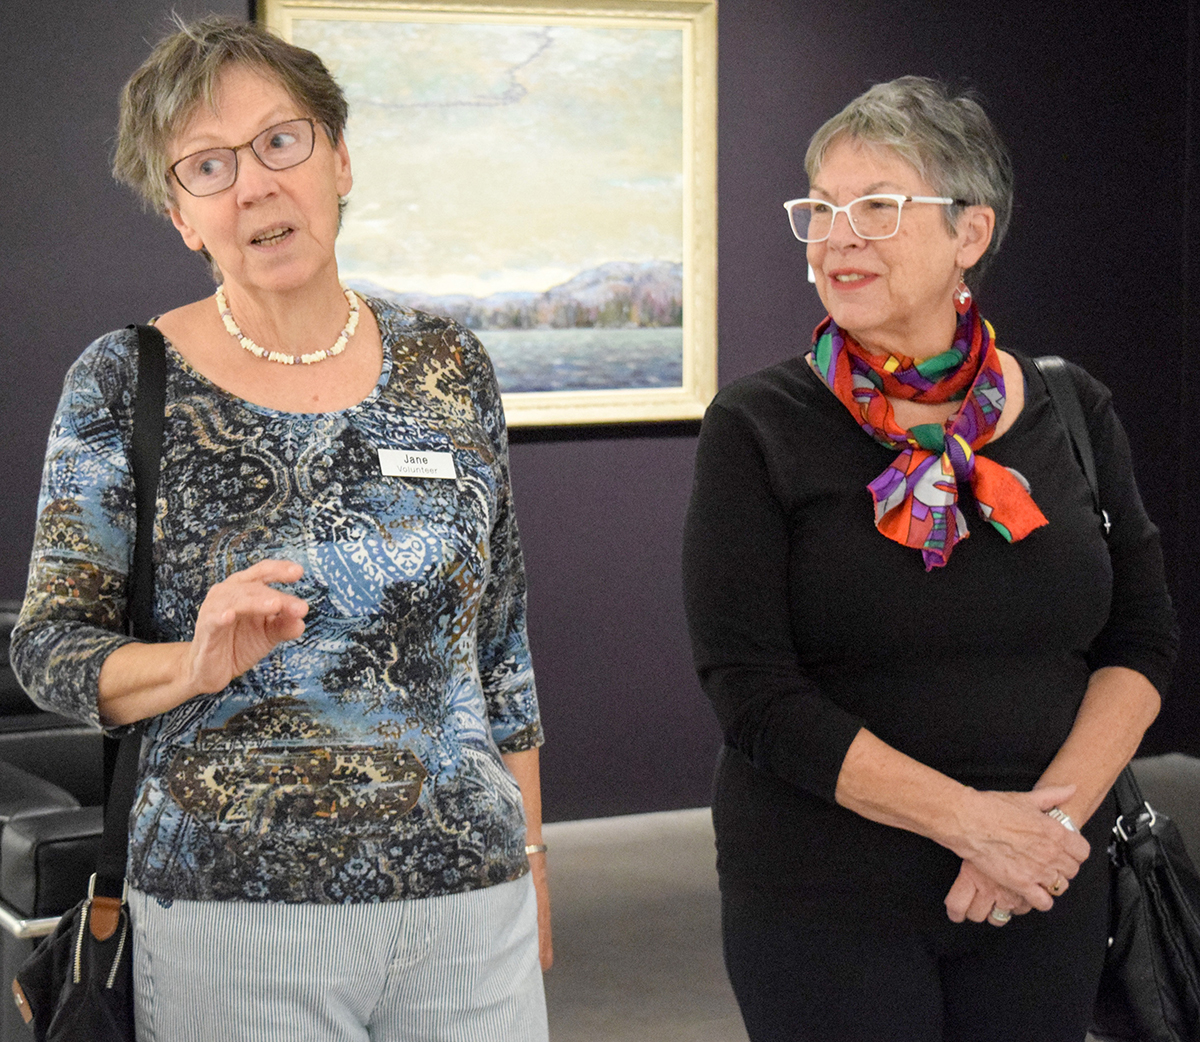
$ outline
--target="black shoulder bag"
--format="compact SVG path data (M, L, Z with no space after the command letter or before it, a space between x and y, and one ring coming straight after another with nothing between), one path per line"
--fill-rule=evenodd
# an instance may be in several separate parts
M132 967L132 939L125 895L125 875L128 846L128 822L136 786L142 727L136 727L118 741L105 738L105 814L96 872L92 878L87 899L63 915L53 934L43 940L13 980L13 995L24 1019L31 1024L37 1042L135 1042ZM154 640L152 546L154 513L163 438L165 394L165 345L161 334L153 327L137 326L139 349L137 396L134 408L131 462L135 486L137 524L129 598L130 633L144 640Z
M1119 813L1108 852L1111 864L1109 945L1093 1015L1092 1035L1101 1042L1198 1042L1200 1038L1200 879L1173 821L1146 803L1131 769L1126 766L1113 787ZM1034 360L1089 486L1107 537L1109 516L1102 510L1090 437L1073 380L1061 358L1050 356Z

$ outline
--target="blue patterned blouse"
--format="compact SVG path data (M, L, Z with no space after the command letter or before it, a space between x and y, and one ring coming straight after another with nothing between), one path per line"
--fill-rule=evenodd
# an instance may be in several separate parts
M471 890L517 878L527 870L521 793L499 755L537 747L542 737L525 625L525 577L511 500L504 415L490 362L476 337L447 320L371 300L385 347L380 381L363 403L339 412L298 415L255 406L212 385L169 346L165 435L154 544L155 616L162 641L189 640L200 604L210 586L266 557L302 563L306 574L290 589L309 603L306 633L276 650L219 694L194 699L151 721L143 749L140 787L131 820L129 884L159 898L345 903L414 898ZM102 661L122 643L136 510L128 459L137 352L135 333L121 329L94 342L70 370L49 440L27 596L11 647L15 671L36 702L48 709L98 725L97 686ZM382 474L379 448L452 453L457 478L405 478Z

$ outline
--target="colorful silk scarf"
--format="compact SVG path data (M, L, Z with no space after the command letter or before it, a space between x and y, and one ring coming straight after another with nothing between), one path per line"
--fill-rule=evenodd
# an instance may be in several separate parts
M975 454L993 436L1005 402L1005 386L994 331L973 306L959 318L955 340L947 352L919 361L901 355L871 355L827 317L814 332L814 349L806 356L811 366L870 436L885 446L904 450L868 487L875 503L875 526L888 538L922 551L926 571L945 565L955 544L969 535L966 520L958 505L958 482L969 482L981 514L1011 543L1048 523L1030 496L1028 482L1018 472ZM906 430L896 425L889 397L929 403L963 400L962 406L943 423L918 424Z

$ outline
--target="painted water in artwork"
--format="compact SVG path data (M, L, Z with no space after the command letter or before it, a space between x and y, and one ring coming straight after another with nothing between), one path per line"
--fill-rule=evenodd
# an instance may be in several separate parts
M292 39L322 56L347 93L351 114L347 132L355 181L338 246L339 269L347 283L363 291L458 320L476 332L488 349L505 393L672 387L683 382L683 43L681 30L614 25L438 21L359 21L302 17L292 22Z

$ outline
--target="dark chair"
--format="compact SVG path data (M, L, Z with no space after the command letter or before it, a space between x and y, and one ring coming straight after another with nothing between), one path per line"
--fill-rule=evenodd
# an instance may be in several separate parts
M11 978L33 949L37 937L52 930L58 916L85 896L102 826L103 774L100 732L37 708L19 688L9 662L9 640L19 605L0 601L0 987L0 1042L18 1042L30 1037L8 995Z

